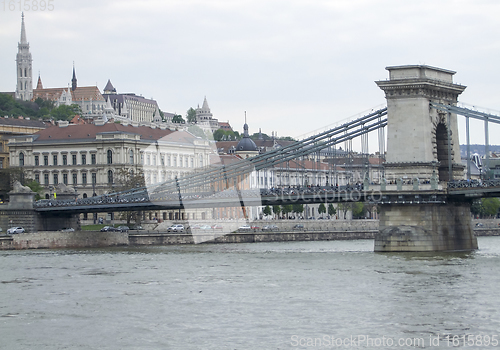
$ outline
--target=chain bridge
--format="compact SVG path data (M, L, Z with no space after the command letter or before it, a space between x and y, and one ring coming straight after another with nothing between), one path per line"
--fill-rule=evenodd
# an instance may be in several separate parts
M375 242L375 251L412 251L469 250L477 248L477 242L472 232L470 221L470 204L473 199L500 196L500 181L471 178L471 158L469 142L469 118L483 121L485 125L486 150L488 155L488 123L500 123L498 116L458 106L458 96L466 87L454 83L452 78L455 72L435 67L418 65L387 67L389 79L375 82L386 93L387 107L372 111L362 117L342 124L284 147L276 149L226 165L208 166L194 171L188 175L158 184L87 198L58 195L58 200L42 200L34 203L33 208L39 215L50 218L81 213L222 207L236 206L242 208L255 206L363 201L379 205L380 213L380 232ZM321 159L332 160L339 145L343 146L347 158L352 156L352 140L361 140L361 154L366 156L363 180L340 185L336 180L337 164L330 163L325 182L310 182L303 184L280 183L264 188L248 186L249 174L274 167L281 170L284 175L291 174L290 163L303 164L308 159L319 165ZM378 139L378 152L383 167L377 179L369 178L369 136ZM467 165L462 165L459 147L457 115L466 118Z

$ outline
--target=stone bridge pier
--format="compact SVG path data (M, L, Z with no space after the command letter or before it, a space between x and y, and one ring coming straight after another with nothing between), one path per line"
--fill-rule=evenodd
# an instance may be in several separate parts
M443 104L456 105L459 95L466 87L452 82L455 72L425 65L388 66L389 79L375 82L386 93L387 107L387 149L385 169L385 177L388 181L417 178L421 181L432 181L433 173L438 175L441 188L446 188L447 181L464 179L464 167L461 163L458 136L457 116L430 108L431 101ZM454 202L447 200L441 203L416 203L415 201L406 203L381 203L380 208L380 230L375 240L375 251L383 252L400 251L448 251L477 249L477 242L472 230L471 223L470 202ZM447 190L434 189L436 194L445 195Z

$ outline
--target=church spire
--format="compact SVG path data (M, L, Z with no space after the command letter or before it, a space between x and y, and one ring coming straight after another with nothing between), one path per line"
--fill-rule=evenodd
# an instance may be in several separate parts
M74 61L73 64L73 73L72 82L72 86L71 90L74 91L76 90L77 86L77 80L75 70Z
M43 89L43 85L41 79L40 72L39 75L36 89Z
M24 12L22 12L22 18L21 31L20 44L28 44L26 36L25 26L24 19Z
M16 57L17 79L17 84L15 93L15 97L22 100L28 101L33 98L32 69L32 58L31 54L29 50L29 43L27 42L25 25L24 18L24 13L22 13L21 33L20 37L20 41L18 44L18 52Z

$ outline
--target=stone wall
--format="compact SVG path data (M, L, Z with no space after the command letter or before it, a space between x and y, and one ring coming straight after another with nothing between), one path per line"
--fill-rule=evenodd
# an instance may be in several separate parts
M4 232L11 227L15 227L19 226L24 228L26 232L36 232L38 228L39 223L39 219L34 210L32 209L8 209L6 205L2 205L0 209L0 226Z
M9 249L26 249L59 248L83 248L100 247L121 246L125 246L129 245L128 234L120 232L98 232L88 231L66 232L57 232L48 231L44 232L19 234L12 235L12 247Z

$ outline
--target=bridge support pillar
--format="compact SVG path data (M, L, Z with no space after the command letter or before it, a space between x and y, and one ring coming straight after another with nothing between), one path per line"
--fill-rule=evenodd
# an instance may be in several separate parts
M413 252L436 251L456 251L473 250L478 248L477 240L473 233L471 225L470 202L448 202L444 204L433 203L419 204L381 204L380 211L379 232L375 239L375 252Z

